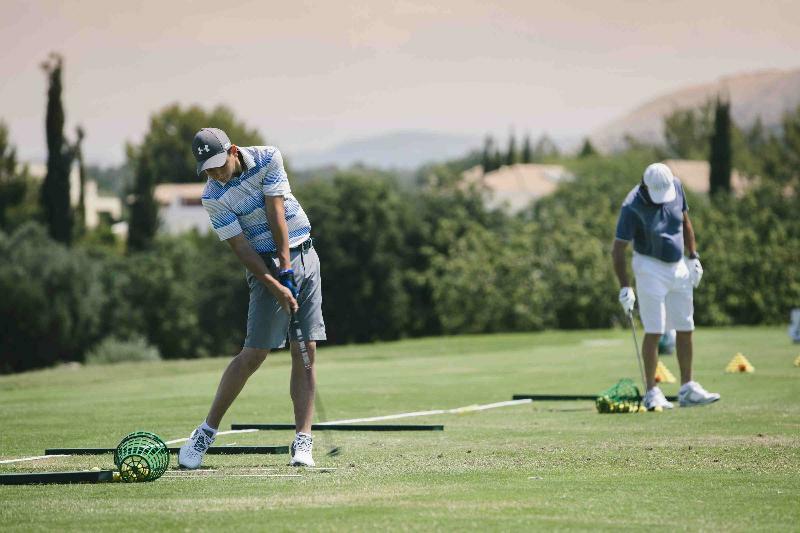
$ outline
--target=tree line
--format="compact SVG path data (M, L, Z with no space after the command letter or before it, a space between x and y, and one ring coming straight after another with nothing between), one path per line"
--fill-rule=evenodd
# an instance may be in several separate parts
M553 140L546 134L542 134L533 145L531 141L530 135L526 134L519 148L517 146L517 140L513 131L509 136L507 147L504 151L490 134L485 137L481 155L481 163L484 172L490 172L505 166L517 164L540 163L556 159L560 156L559 148ZM585 139L581 154L588 149L588 153L594 153L594 149L589 140Z
M420 168L415 189L400 184L390 173L361 168L337 171L331 179L313 179L293 188L312 221L315 244L322 261L325 318L331 343L369 342L430 335L570 328L607 328L622 323L609 251L619 206L648 163L705 146L705 157L725 152L713 147L715 136L727 127L729 161L747 161L750 187L739 197L723 185L708 195L687 194L707 275L695 295L697 324L713 325L781 323L800 300L800 222L797 193L800 177L800 108L784 117L780 132L742 131L729 121L717 120L719 103L711 103L707 109L678 111L665 121L665 146L649 146L634 142L618 153L602 155L591 147L574 156L551 153L547 160L566 165L576 178L518 214L487 208L481 191L463 182L460 172L484 159L485 149L459 159ZM134 180L130 220L147 220L141 241L123 246L99 230L68 239L57 238L42 211L45 185L38 188L19 170L8 130L0 123L0 298L0 321L5 328L0 343L0 372L20 371L70 360L81 361L101 340L144 338L168 359L234 354L244 338L248 295L242 266L216 236L191 233L175 238L155 232L152 206L135 215L136 203L150 201L155 183L195 178L194 163L186 147L197 128L213 123L226 129L242 145L264 143L258 132L243 125L225 107L209 111L171 105L152 117L150 129L141 145L127 147Z

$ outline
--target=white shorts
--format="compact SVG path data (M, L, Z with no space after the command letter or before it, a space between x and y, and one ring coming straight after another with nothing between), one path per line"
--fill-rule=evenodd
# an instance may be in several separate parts
M639 303L640 316L646 333L661 334L669 330L694 331L693 308L693 289L687 264L684 259L674 263L667 263L645 255L634 253L632 263L636 284L637 299Z

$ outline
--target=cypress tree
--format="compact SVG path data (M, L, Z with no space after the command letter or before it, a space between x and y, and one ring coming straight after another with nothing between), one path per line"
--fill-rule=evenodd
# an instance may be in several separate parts
M500 168L504 165L504 156L501 151L499 147L495 149L493 161L494 161L493 165L493 169L496 170Z
M67 244L71 243L72 231L72 215L70 203L70 184L69 177L72 160L71 151L64 137L63 130L65 119L61 98L63 60L60 55L54 53L41 65L48 78L48 98L46 114L46 133L48 152L46 176L42 185L40 199L46 224L52 238Z
M718 98L714 115L714 132L711 138L711 154L708 159L711 166L711 174L709 178L709 187L712 195L720 191L731 192L731 177L733 154L731 148L731 103Z
M76 229L79 234L85 230L86 223L85 210L85 191L86 171L83 158L82 147L83 141L85 137L85 130L80 126L76 126L76 141L72 151L76 160L77 160L79 173L79 196L78 207L76 217Z
M526 134L524 140L521 157L521 163L531 163L532 157L532 152L530 136L529 134Z
M136 160L136 165L133 191L133 201L131 206L128 241L128 251L138 251L148 249L152 243L158 227L158 207L154 198L155 174L150 167L148 159L141 149L137 155L130 154L135 149L129 146L129 160Z
M505 163L508 165L513 165L517 163L519 158L516 146L516 139L514 133L512 132L509 138L508 150L505 159Z
M579 158L584 158L593 156L597 154L597 152L591 143L588 137L584 141L583 145L578 155Z
M493 154L494 144L492 137L488 134L485 139L484 144L482 155L482 164L484 173L491 172L494 168Z

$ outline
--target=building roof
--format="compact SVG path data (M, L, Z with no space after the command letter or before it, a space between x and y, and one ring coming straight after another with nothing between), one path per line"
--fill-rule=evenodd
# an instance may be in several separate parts
M513 211L520 211L526 207L533 201L553 193L561 182L573 179L572 174L560 165L532 164L517 164L502 167L496 170L484 174L481 165L465 171L462 176L467 184L477 184L486 190L489 194L488 204L492 207L499 207L505 204Z
M707 194L710 189L710 165L708 161L700 160L687 160L671 159L663 161L671 170L675 176L679 178L685 187L687 189L695 193ZM734 169L731 178L731 188L735 194L740 195L746 190L749 184L747 180L744 176Z

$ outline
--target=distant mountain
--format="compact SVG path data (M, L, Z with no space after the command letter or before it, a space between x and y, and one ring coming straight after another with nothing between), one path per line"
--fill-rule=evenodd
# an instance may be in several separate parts
M778 127L784 112L796 109L800 102L800 69L790 71L770 70L724 77L715 82L689 87L660 96L638 107L629 113L594 132L591 136L592 142L602 150L612 150L623 145L624 136L628 134L641 141L663 143L663 119L677 109L700 107L709 99L721 94L730 97L733 120L741 127L750 127L759 116L765 127L771 129Z
M481 135L464 135L448 134L426 131L397 131L342 143L324 151L288 154L291 164L298 169L305 169L333 165L345 167L358 163L373 167L388 169L389 168L411 170L423 164L435 161L442 161L466 155L470 150L479 149L483 143Z

